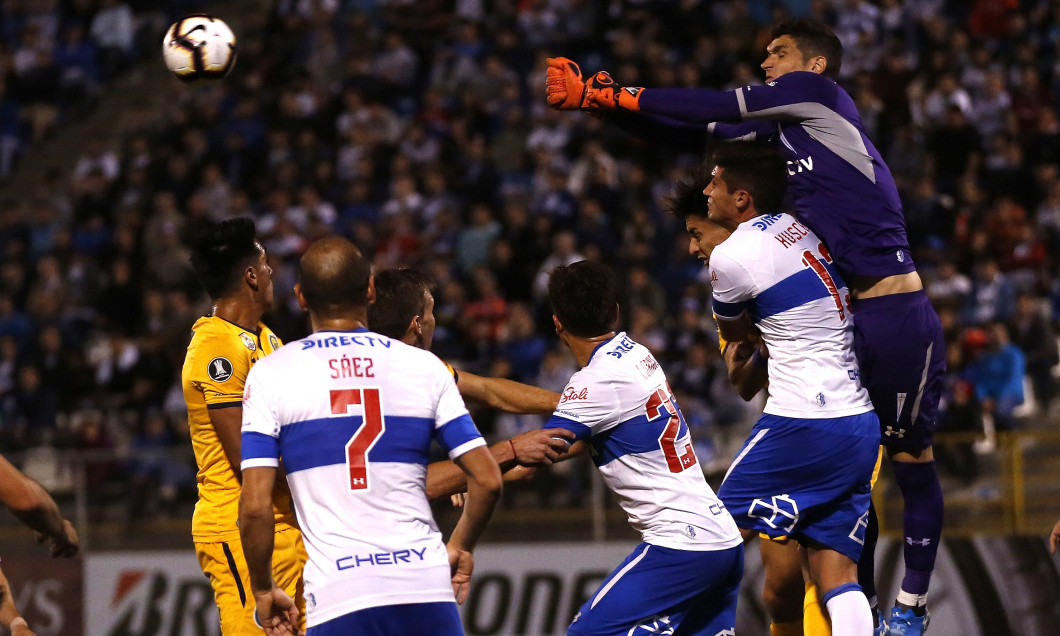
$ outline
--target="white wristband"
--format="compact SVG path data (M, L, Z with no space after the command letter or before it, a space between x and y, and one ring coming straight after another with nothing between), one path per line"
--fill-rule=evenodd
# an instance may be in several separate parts
M9 629L12 631L14 631L16 627L24 627L28 628L28 624L23 617L19 616L14 619L10 622Z

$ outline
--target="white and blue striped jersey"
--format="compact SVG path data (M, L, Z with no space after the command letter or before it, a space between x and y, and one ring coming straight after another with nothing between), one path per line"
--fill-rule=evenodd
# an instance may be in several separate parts
M447 368L435 355L363 329L350 332L319 332L289 345L257 363L249 374L244 394L241 468L274 467L283 462L309 558L304 571L307 623L310 627L361 609L384 605L454 601L447 554L426 497L425 478L431 440L438 440L452 459L485 443L472 421Z
M741 544L741 537L733 519L707 483L693 450L688 426L670 390L663 370L649 351L622 332L596 348L585 367L573 375L562 393L559 405L545 427L566 428L590 444L594 463L626 512L632 526L641 533L644 542L672 549L701 551L722 550Z
M853 326L847 289L822 241L815 234L788 213L758 216L739 225L735 232L713 251L709 265L713 290L713 309L719 319L736 319L746 311L760 330L769 352L768 372L769 394L763 413L787 417L811 419L835 418L869 412L872 408L866 389L862 387L858 365L853 349Z

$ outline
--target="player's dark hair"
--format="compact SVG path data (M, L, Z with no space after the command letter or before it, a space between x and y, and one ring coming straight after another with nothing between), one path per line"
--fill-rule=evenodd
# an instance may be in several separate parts
M787 160L774 148L761 143L749 142L731 142L718 145L712 156L714 166L723 168L723 179L730 191L745 190L750 194L759 213L778 213L783 205L788 183Z
M315 241L306 251L299 261L299 286L311 312L319 316L331 317L366 307L371 275L371 263L353 243L342 237L331 237Z
M804 58L822 56L826 58L827 64L823 74L834 79L838 77L842 62L843 49L840 40L832 30L824 24L816 21L805 19L792 19L778 23L772 30L770 38L774 40L783 35L788 35L795 41Z
M426 274L416 270L403 268L383 270L375 274L376 301L368 306L368 329L399 341L404 336L409 325L414 317L423 315L426 308L426 295L433 286L433 280Z
M548 286L549 298L553 312L562 324L563 328L575 336L587 338L611 332L618 318L618 288L615 275L609 267L592 261L581 261L556 268L551 274Z
M185 234L184 241L191 251L191 265L196 276L211 298L215 300L238 290L246 267L256 264L260 254L260 246L256 239L256 229L254 221L248 217L240 217L217 223L205 221L192 228Z
M710 171L706 165L700 163L688 169L684 177L676 183L670 195L666 197L663 204L665 209L678 219L686 219L691 216L707 217L708 212L707 207L708 198L703 192L711 180Z

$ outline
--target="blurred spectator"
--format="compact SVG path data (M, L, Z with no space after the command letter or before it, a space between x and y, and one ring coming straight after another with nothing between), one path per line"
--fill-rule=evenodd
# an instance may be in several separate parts
M967 324L984 325L998 321L1008 321L1014 313L1016 306L1016 290L1005 274L1001 272L996 261L991 258L975 265L975 274L972 280L972 287L965 310Z
M966 377L974 385L976 394L982 405L983 412L992 415L997 430L1013 430L1016 424L1012 411L1024 402L1023 382L1026 358L1020 349L1010 342L1008 329L1004 323L996 322L989 326L987 333L987 345L979 350L966 370Z
M1025 357L1026 372L1030 380L1036 405L1043 413L1048 413L1055 394L1055 381L1051 371L1060 361L1060 353L1052 324L1048 317L1046 303L1031 294L1023 293L1017 299L1016 311L1011 323L1012 342L1022 351Z
M966 435L983 433L982 409L973 384L965 380L956 380L944 394L940 410L938 430L943 433L956 433ZM976 440L966 438L954 443L936 445L935 454L941 466L961 481L962 485L971 485L979 475L978 462L973 446Z
M89 32L100 51L100 65L106 78L111 78L124 68L132 51L134 31L133 15L129 6L119 0L100 0L100 8L92 20Z

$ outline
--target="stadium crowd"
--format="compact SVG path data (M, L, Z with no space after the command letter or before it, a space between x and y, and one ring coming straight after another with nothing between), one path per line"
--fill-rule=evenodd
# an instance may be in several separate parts
M811 16L833 25L847 49L841 76L898 183L919 268L946 328L951 384L940 430L981 431L985 414L999 430L1018 427L1020 413L1047 413L1055 395L1056 331L1060 312L1060 130L1055 73L1060 41L1060 3L1053 0L877 0L611 0L422 0L281 0L269 9L226 16L239 36L239 61L228 79L203 86L166 85L173 91L164 113L125 139L93 138L71 165L54 169L41 192L0 201L0 451L69 448L127 451L128 461L90 464L87 477L100 497L133 493L128 513L139 516L168 501L194 498L193 458L145 451L187 448L186 420L178 380L190 326L208 305L190 271L181 233L200 219L253 216L276 271L277 306L265 320L285 341L303 336L308 326L291 293L297 257L312 239L339 232L369 251L376 268L416 267L437 281L435 352L456 366L559 390L574 369L553 335L544 289L550 269L582 259L603 260L623 273L622 328L662 360L699 444L699 459L713 472L729 464L727 440L741 441L754 413L729 387L709 309L709 280L688 252L684 226L665 213L671 184L703 158L669 152L624 135L601 119L555 113L544 102L544 57L559 54L579 60L587 72L607 68L623 86L732 87L759 83L769 25L785 16ZM161 35L146 27L190 8L188 3L130 3L119 0L0 0L0 181L10 172L18 151L50 134L132 63L154 64ZM541 424L541 419L479 412L475 419L487 437L504 437ZM579 501L583 492L577 473L559 495L542 488L546 502ZM975 479L974 460L958 455L949 464L960 479ZM151 52L134 44L143 32Z

